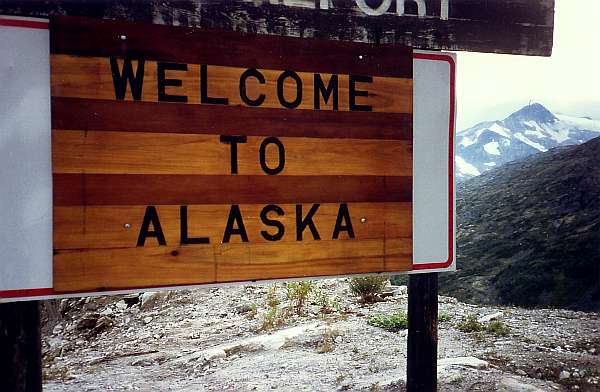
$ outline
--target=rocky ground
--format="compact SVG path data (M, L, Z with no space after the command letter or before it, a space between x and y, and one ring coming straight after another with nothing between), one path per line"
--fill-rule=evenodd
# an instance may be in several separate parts
M45 391L137 390L144 391L269 391L273 390L316 391L403 391L406 370L406 330L391 332L367 323L375 316L407 311L407 295L405 286L389 286L386 298L373 304L362 304L350 294L347 282L339 279L316 281L304 306L287 297L286 285L248 285L162 293L61 300L59 322L46 325L48 332L43 339ZM440 297L438 382L440 391L542 391L565 390L600 391L600 314L557 310L528 310L516 308L479 306L460 303L452 297Z

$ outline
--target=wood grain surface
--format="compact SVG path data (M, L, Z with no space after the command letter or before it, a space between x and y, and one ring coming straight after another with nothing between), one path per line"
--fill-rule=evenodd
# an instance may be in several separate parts
M54 205L54 289L58 292L80 292L255 280L405 271L412 268L412 54L407 48L235 34L216 35L197 30L106 21L82 24L80 19L59 18L52 21L52 141ZM143 83L134 90L135 81L123 82L125 58L144 59ZM323 87L337 77L337 105L323 97ZM135 70L142 60L131 60L131 78L142 78ZM324 84L315 99L315 73ZM242 81L249 68L254 76Z
M231 146L220 142L219 135L193 134L70 131L54 130L52 136L54 173L162 174L175 174L224 175L231 174ZM281 137L285 150L285 166L280 175L353 175L410 176L412 172L412 142L403 140L336 139L322 138L291 138ZM265 174L261 167L259 149L265 138L249 136L247 142L237 146L238 175L258 175ZM277 167L279 160L278 151L271 145L265 150L266 162L271 167Z
M371 74L379 76L404 77L412 78L412 60L410 47L397 45L376 45L368 43L337 41L309 38L285 37L285 41L276 36L249 34L220 30L214 31L190 28L71 17L56 17L51 20L51 53L106 57L113 56L138 58L141 54L145 59L201 64L212 64L224 66L281 70L290 69L299 72L313 72L359 74ZM220 2L219 6L226 7L225 3Z
M65 130L112 131L205 134L266 136L372 139L405 140L412 140L412 113L343 112L323 110L260 109L259 113L253 108L239 106L203 105L169 105L153 102L104 100L52 97L52 128Z
M95 205L184 204L289 203L377 202L412 202L412 177L353 176L209 176L176 174L156 175L108 174L77 174L53 173L54 193L54 206Z
M386 13L378 16L371 16L362 11L354 0L305 1L289 0L169 0L138 2L129 0L95 1L92 6L86 2L78 2L71 0L3 0L0 4L0 12L4 14L43 17L61 15L88 16L77 23L59 23L54 28L56 32L54 48L63 50L84 49L97 52L100 46L107 52L137 51L144 36L144 27L139 28L127 22L151 23L220 30L219 36L223 31L298 37L313 37L325 40L366 42L378 44L399 44L421 49L439 49L550 56L552 52L555 0L448 0L448 20L441 19L441 0L423 0L426 7L426 17L416 17L416 1L407 1L404 15L398 16L394 0ZM114 22L101 22L102 18L123 21L118 30L120 35L112 35ZM157 40L156 51L166 51L175 43L172 39L163 47L164 40ZM222 47L222 52L227 52L231 36L222 35L227 38L212 45ZM234 52L229 58L247 53L249 58L254 52ZM367 1L375 9L382 1ZM164 33L161 29L153 38L161 38ZM296 46L299 52L305 51L306 47ZM191 50L192 56L203 52ZM393 62L386 63L393 68ZM133 35L136 30L141 34Z
M115 92L109 58L74 56L68 55L51 55L51 67L57 71L52 74L51 94L55 97L66 97L115 100ZM373 77L372 83L356 83L356 90L368 91L369 97L356 97L356 103L360 105L370 104L375 112L398 113L412 113L412 78ZM235 106L247 106L240 97L240 78L247 68L207 65L207 89L211 97L228 98L228 104ZM173 70L165 71L165 78L181 81L181 86L165 86L165 94L185 96L188 104L200 104L200 64L180 64L186 66L187 70ZM282 108L277 92L277 82L283 71L257 69L264 76L264 83L259 83L255 77L248 77L244 83L248 97L255 100L262 94L265 98L260 108ZM158 94L157 61L144 61L143 87L141 101L158 102ZM297 109L313 109L315 97L315 73L297 72L301 82L302 99ZM338 111L349 111L349 74L339 74L337 77ZM283 85L284 97L289 101L296 99L296 83L290 78L285 78ZM332 97L326 103L317 89L316 96L319 101L321 110L333 110ZM318 73L325 87L329 85L332 74ZM129 86L124 100L134 100ZM123 60L118 58L117 63L121 73L123 69ZM132 60L133 69L137 70L139 65L137 60Z
M147 205L110 206L67 206L54 208L54 217L57 229L55 246L60 249L99 249L126 248L136 243ZM410 219L411 203L349 203L348 207L355 236L360 239L399 238L410 239L412 231L412 223ZM221 244L230 209L230 205L187 205L188 235L195 237L209 237L212 244ZM264 225L259 216L266 204L241 204L240 208L250 243L270 243L260 233L264 230L273 233L278 232L276 228ZM180 245L180 205L156 205L167 245L176 246ZM323 243L331 241L338 212L338 203L323 203L319 207L313 219ZM296 242L296 204L279 204L285 214L281 216L271 212L268 216L281 222L284 226L285 230L280 242ZM156 239L149 238L145 247L154 247L159 246ZM231 243L242 243L240 236L232 236ZM316 241L306 229L306 242ZM304 215L311 208L312 204L303 204ZM349 239L347 232L341 232L340 238ZM127 222L130 226L124 227Z
M104 291L120 289L200 284L205 283L246 281L306 277L407 271L411 267L412 241L407 239L376 240L312 242L232 244L181 247L177 246L133 248L73 250L56 250L54 258L54 275L60 279L54 281L54 289L59 292L86 291Z

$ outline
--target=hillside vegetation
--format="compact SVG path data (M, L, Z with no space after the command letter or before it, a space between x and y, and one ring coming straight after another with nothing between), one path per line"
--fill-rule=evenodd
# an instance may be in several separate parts
M461 300L495 304L510 304L529 307L563 307L581 310L599 310L600 304L600 137L581 145L556 148L519 161L509 163L459 185L457 192L458 235L457 240L458 272L440 275L440 288L442 293L455 296Z

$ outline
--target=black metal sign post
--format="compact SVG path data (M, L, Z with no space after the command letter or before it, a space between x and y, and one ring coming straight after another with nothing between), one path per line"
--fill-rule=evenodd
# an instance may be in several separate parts
M437 391L437 349L438 341L437 330L438 308L438 273L432 273L411 275L409 278L408 295L408 332L407 355L407 392L424 392Z
M32 392L42 391L41 335L40 330L40 320L39 301L29 301L0 304L0 391L15 392Z

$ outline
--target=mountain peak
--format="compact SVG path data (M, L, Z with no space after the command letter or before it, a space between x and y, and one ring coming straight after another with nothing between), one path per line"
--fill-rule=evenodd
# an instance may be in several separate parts
M458 134L457 139L457 160L458 176L463 179L478 175L506 163L560 146L579 144L600 135L600 122L588 119L559 114L555 115L542 105L538 103L533 103L520 109L501 121L489 121L480 123Z
M558 120L556 116L540 103L532 103L522 108L505 119L505 121L509 122L516 121L526 121L531 120L535 121L539 123L552 123Z

